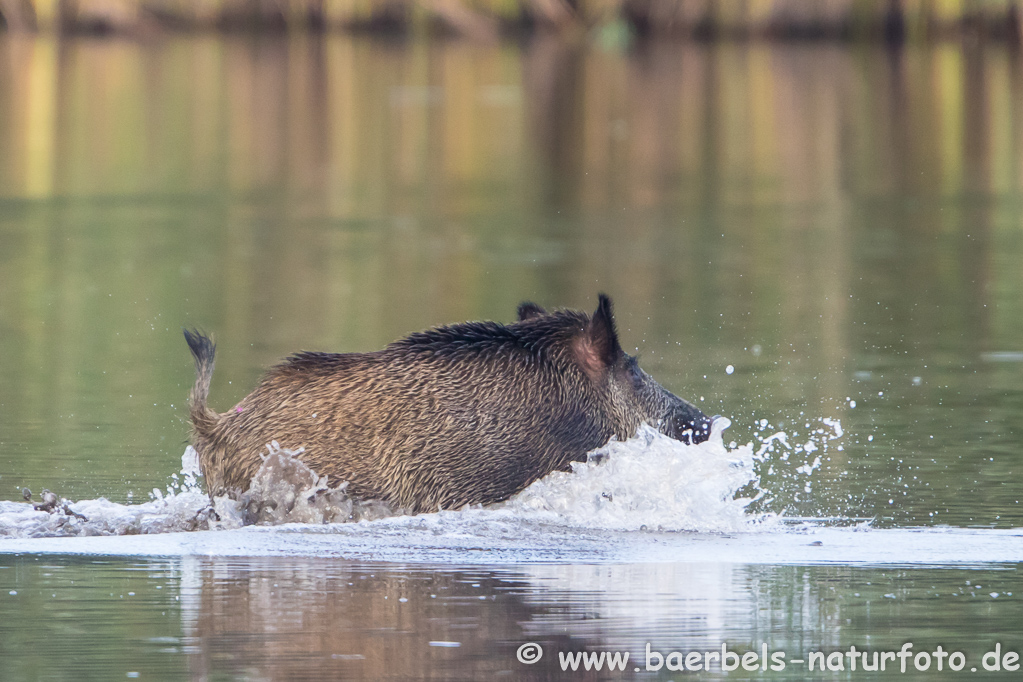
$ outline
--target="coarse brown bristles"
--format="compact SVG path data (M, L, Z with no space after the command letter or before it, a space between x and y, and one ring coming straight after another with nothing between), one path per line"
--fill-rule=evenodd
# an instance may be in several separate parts
M371 353L299 352L268 371L254 391L229 411L218 415L206 406L215 348L207 336L195 331L184 333L196 362L197 378L191 393L193 440L211 494L238 494L246 489L271 441L293 451L302 450L301 459L335 486L347 480L349 493L359 499L377 499L411 512L426 512L504 500L552 471L564 469L613 437L628 438L646 421L673 437L697 442L706 438L711 421L699 410L660 387L620 347L610 299L602 294L594 315L564 309L549 312L534 304L521 304L516 323L470 322L420 331Z

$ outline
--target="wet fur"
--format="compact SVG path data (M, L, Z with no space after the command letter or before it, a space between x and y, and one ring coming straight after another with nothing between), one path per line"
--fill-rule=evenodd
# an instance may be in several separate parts
M200 332L184 333L195 360L197 379L190 396L194 443L210 493L236 495L247 488L271 440L290 450L304 449L301 459L335 485L348 480L350 493L361 499L379 499L413 513L504 500L553 470L563 469L615 435L622 439L634 434L640 423L656 419L622 397L622 373L631 370L617 340L610 299L602 295L594 317L567 309L549 313L531 303L519 306L520 321L506 326L495 322L469 322L415 333L376 352L343 354L306 352L296 354L270 370L254 391L231 410L219 415L206 406L216 346Z

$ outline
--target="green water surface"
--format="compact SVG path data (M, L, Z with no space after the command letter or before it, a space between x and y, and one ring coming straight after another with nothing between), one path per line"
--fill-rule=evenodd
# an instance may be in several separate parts
M898 50L824 45L638 43L622 52L541 36L524 43L381 41L358 37L164 37L155 41L0 36L0 500L47 488L74 499L144 500L178 471L187 436L186 397L194 372L180 328L197 325L216 334L219 354L210 402L224 411L247 393L267 366L295 350L368 351L430 325L474 319L512 320L519 301L593 309L599 290L614 296L623 344L665 387L734 423L724 441L755 442L782 430L796 446L836 419L844 432L822 452L785 454L780 445L760 467L758 512L872 518L877 525L1023 527L1023 60L1004 45L941 43ZM1020 651L1018 566L906 568L702 566L686 577L638 566L632 579L575 590L554 586L540 569L384 567L291 560L8 558L0 559L0 664L3 680L140 679L564 679L547 661L527 670L513 656L526 639L556 647L688 648L731 642L751 650L766 640L775 648L955 646L977 659L996 641ZM562 580L595 567L550 568ZM707 594L682 589L721 579ZM822 458L809 476L795 470Z

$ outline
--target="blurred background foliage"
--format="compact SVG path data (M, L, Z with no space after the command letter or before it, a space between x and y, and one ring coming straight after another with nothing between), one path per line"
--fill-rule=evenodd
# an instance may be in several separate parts
M313 29L338 28L396 33L431 31L458 34L486 40L503 33L539 28L564 33L594 30L613 40L623 33L708 37L864 38L896 41L965 35L992 36L1018 42L1020 34L1020 5L1018 0L0 0L0 15L9 31L75 31L149 34L164 29Z

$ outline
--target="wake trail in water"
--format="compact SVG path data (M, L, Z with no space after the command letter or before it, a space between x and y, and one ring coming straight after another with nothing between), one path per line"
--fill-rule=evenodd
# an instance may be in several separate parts
M572 472L555 472L539 480L506 502L454 512L503 518L513 517L534 522L593 529L737 532L752 530L770 517L745 513L753 499L737 496L737 491L757 480L752 444L728 449L722 442L722 431L730 425L727 419L718 419L707 442L690 445L671 439L645 424L635 437L623 442L613 441L589 454L587 461L572 463ZM149 534L202 530L229 530L249 525L316 524L368 521L399 514L380 502L354 500L347 495L345 482L333 488L300 460L301 452L281 449L276 442L269 444L260 469L240 499L216 498L214 508L202 490L196 453L190 446L182 458L182 469L165 492L154 488L150 501L140 504L118 504L102 498L75 502L62 500L48 507L21 502L0 502L0 537L26 538Z
M301 462L300 455L271 443L249 490L238 499L216 498L214 507L202 489L195 452L189 447L167 491L154 490L148 503L121 505L102 499L72 502L50 495L42 503L0 502L0 553L51 553L88 555L333 557L350 560L465 564L711 562L790 564L865 564L934 565L1023 562L1023 531L952 528L873 529L868 522L840 528L828 526L856 520L833 517L799 518L750 510L773 499L762 483L770 470L787 488L809 491L829 448L841 449L842 426L837 420L819 419L803 434L778 430L762 419L755 444L722 443L727 420L715 425L710 440L694 446L675 441L646 426L626 442L610 442L564 472L552 473L503 503L411 516L403 515L380 503L349 498L345 483L333 486Z

